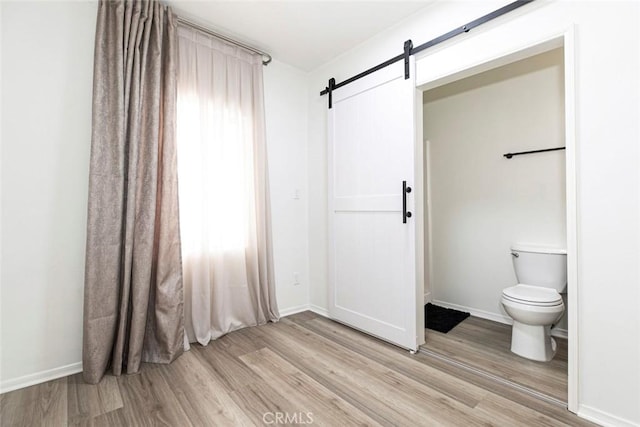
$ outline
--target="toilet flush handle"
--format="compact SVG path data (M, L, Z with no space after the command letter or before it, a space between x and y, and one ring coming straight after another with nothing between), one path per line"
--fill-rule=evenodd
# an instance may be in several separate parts
M511 252L511 255L516 258L520 257L518 256L520 255L516 252Z

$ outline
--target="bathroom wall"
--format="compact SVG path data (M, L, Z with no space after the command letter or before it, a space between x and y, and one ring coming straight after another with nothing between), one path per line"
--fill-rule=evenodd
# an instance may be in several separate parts
M482 317L503 322L511 322L499 302L503 288L517 283L509 250L511 244L521 242L566 248L565 205L565 152L559 151L504 158L504 153L564 146L564 85L562 48L551 51L440 87L424 93L424 137L428 142L428 158L425 188L429 188L431 233L428 283L434 303L461 309ZM566 315L558 327L566 330Z

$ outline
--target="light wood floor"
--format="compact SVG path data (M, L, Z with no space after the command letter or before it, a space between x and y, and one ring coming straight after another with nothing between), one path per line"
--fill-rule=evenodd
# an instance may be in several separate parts
M18 425L92 425L96 426L141 425L201 426L214 425L263 425L274 421L276 412L298 415L298 421L324 426L375 425L502 426L533 426L592 425L569 413L563 407L549 403L480 376L464 372L439 359L422 354L414 355L309 312L286 317L277 323L233 332L205 347L195 347L170 365L144 365L140 374L117 377L108 376L98 385L88 385L77 375L0 395L1 423L3 427Z
M555 338L558 345L558 350L553 360L547 363L532 361L514 354L510 351L511 335L511 326L471 316L462 322L446 334L426 329L425 348L470 366L552 397L563 402L567 402L567 339Z

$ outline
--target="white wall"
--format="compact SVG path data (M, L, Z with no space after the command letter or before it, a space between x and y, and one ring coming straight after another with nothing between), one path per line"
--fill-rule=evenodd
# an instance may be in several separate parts
M527 155L506 160L504 153L564 146L564 81L562 48L551 51L424 92L424 139L429 141L430 161L426 167L430 190L431 250L432 264L429 270L432 297L435 302L464 309L481 316L504 322L510 320L499 302L503 288L517 284L509 248L515 242L566 248L565 152L561 151ZM566 331L566 316L559 326Z
M1 322L0 389L4 390L80 370L82 333L82 308L88 172L90 141L92 76L96 12L96 4L92 2L0 2L2 35L2 191ZM265 70L265 98L274 236L274 256L278 304L283 314L308 303L306 183L306 74L274 60ZM293 272L298 272L300 285L293 286ZM300 189L300 200L292 199L295 188Z
M579 215L578 221L579 353L579 414L609 425L640 425L640 330L639 207L640 203L639 174L640 107L639 102L640 2L592 2L553 1L535 2L456 39L439 46L431 52L447 52L459 44L493 32L498 40L507 40L545 31L559 31L576 24L576 68L578 201ZM310 76L309 121L309 195L311 304L325 309L327 304L326 153L326 98L318 94L331 76L340 81L400 53L404 40L411 38L417 45L504 5L509 1L484 1L480 2L438 2L403 23L367 41L358 48L315 70ZM453 62L466 59L450 55L448 60Z
M51 369L58 373L78 370L81 357L83 284L91 114L92 71L96 8L92 3L2 3L2 202L1 349L1 379L3 389L18 377L28 382L31 376Z
M275 60L264 69L266 119L270 177L275 274L277 286L277 299L281 315L307 308L309 299L308 254L307 171L307 74L289 65ZM297 285L294 276L297 272Z

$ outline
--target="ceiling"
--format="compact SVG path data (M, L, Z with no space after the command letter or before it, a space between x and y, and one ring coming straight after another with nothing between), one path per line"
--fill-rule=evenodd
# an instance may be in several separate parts
M434 0L408 1L354 1L350 0L318 1L195 1L169 0L168 3L178 15L218 32L270 53L274 59L284 62L306 71L312 70L430 4Z

